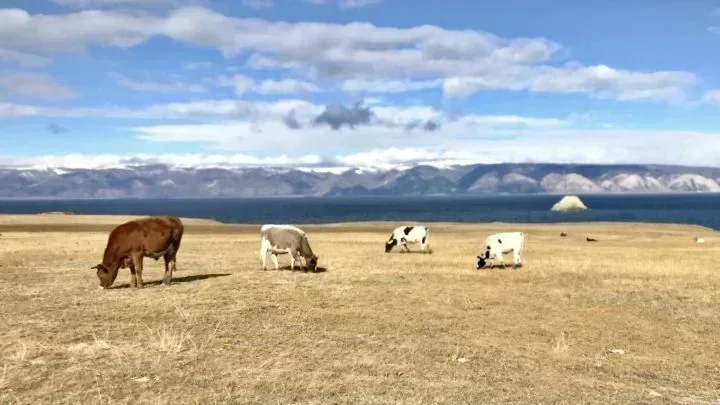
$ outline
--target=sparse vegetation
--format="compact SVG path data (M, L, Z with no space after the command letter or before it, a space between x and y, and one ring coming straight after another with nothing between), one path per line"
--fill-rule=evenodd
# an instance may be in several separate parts
M101 257L109 229L121 221L95 223L82 216L42 216L44 221L59 221L58 228L32 226L24 230L22 220L1 218L0 265L0 403L48 404L69 403L158 404L181 403L300 403L304 404L359 403L711 403L720 399L720 349L720 281L715 264L720 256L720 245L713 231L691 226L627 224L509 225L431 224L434 255L384 253L384 243L394 223L303 226L325 272L262 271L258 260L259 226L235 226L188 221L172 287L162 287L163 263L147 260L144 275L147 287L139 292L129 288L130 271L122 270L111 290L100 290L95 272L88 269ZM523 269L475 270L475 257L486 234L517 229L527 233ZM603 243L588 244L584 237L590 232ZM708 243L698 245L692 238L701 231Z

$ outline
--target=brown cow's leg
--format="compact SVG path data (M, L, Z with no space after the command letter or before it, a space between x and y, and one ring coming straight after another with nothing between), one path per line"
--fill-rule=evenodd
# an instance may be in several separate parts
M143 267L143 257L142 253L138 254L133 254L133 261L135 265L136 271L136 280L137 288L141 288L140 289L144 288L143 283L142 275Z
M176 260L174 255L169 257L167 254L164 258L165 260L165 271L163 279L163 284L167 286L171 284L173 272L176 270Z
M132 288L137 288L137 284L136 271L134 264L135 263L130 263L129 266L131 274L131 281L130 283Z

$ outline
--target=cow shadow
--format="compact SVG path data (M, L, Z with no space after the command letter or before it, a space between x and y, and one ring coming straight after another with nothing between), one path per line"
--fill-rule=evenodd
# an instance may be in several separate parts
M297 267L293 270L292 271L290 267L291 266L287 265L285 266L281 266L276 270L278 271L290 271L295 272L306 273L305 269L302 267ZM319 267L316 267L315 273L322 273L327 272L327 268L325 267L317 266ZM308 269L307 273L313 273L313 271L309 270ZM268 270L275 270L274 268L268 268Z
M232 275L229 273L221 273L219 274L207 274L191 275L179 277L173 277L172 280L171 285L191 282L227 276ZM150 286L156 286L162 284L162 279L157 279L159 280L144 281L143 284L145 287ZM130 288L130 283L125 283L123 284L119 284L115 286L110 287L109 289L123 289Z
M500 265L486 266L475 270L514 270L512 269L518 270L523 268L523 264L520 264L516 266L513 264L509 264L504 266Z

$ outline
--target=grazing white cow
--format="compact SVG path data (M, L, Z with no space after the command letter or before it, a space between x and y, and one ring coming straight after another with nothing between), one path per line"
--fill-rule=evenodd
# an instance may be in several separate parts
M491 267L494 267L494 260L497 258L502 266L505 267L503 255L512 252L514 261L514 268L522 266L522 259L521 257L524 244L525 236L524 232L507 232L494 234L488 237L485 242L484 254L481 256L477 256L478 261L477 266L477 270L485 267L487 261L490 261Z
M385 252L387 253L391 251L396 245L400 245L401 252L411 252L407 245L407 243L414 244L420 243L422 252L430 252L429 247L429 228L426 226L401 226L394 229L389 239L385 245Z
M295 226L289 225L282 225L266 224L261 227L261 236L260 257L264 270L266 270L266 264L267 254L270 253L276 269L279 269L278 258L278 254L289 254L291 270L294 270L295 261L301 262L304 258L306 270L316 271L318 258L313 252L310 246L305 232Z

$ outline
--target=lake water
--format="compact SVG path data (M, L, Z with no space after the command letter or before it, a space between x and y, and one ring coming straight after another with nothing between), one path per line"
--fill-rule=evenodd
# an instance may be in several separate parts
M78 214L174 215L188 217L209 218L231 223L311 223L315 224L339 222L380 220L387 221L405 221L506 222L543 223L589 221L607 221L698 224L720 230L720 194L696 193L651 195L623 194L579 195L591 210L586 212L555 213L550 211L551 206L562 197L557 195L458 197L281 198L267 199L124 199L102 200L0 200L0 213L38 213L52 211L68 211Z

